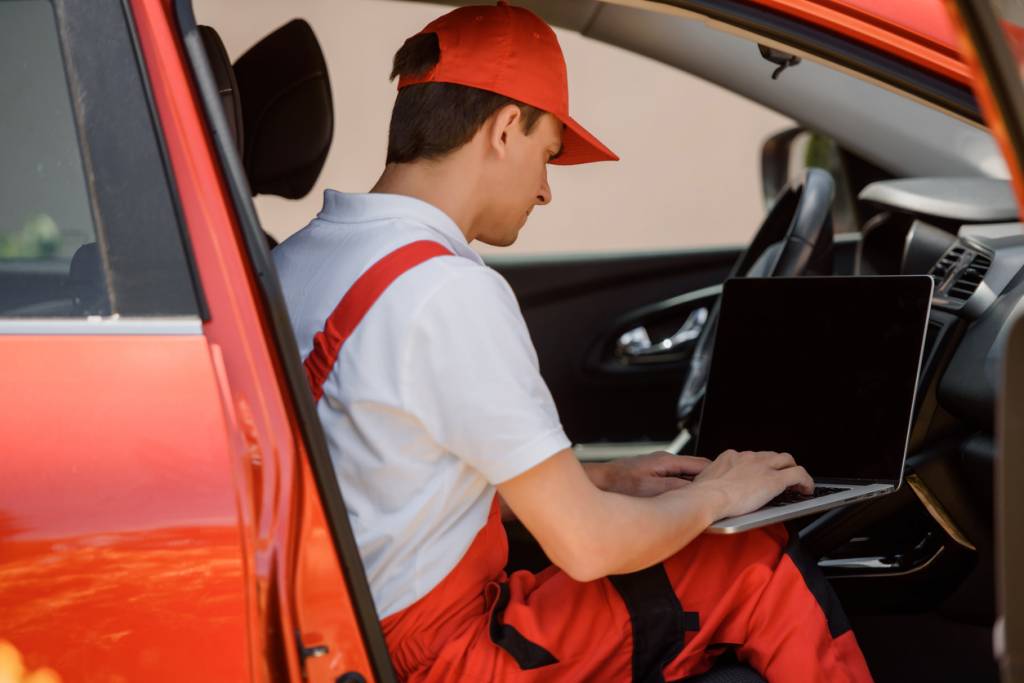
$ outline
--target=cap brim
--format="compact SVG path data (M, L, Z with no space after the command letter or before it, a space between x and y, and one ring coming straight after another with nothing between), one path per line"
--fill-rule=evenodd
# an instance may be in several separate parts
M565 125L562 137L562 150L560 155L549 163L557 165L571 165L603 161L616 161L620 158L609 149L571 117L567 117L562 121Z

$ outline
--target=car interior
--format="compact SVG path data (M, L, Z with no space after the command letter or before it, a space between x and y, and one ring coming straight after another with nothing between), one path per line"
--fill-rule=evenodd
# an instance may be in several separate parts
M561 3L522 2L555 26L667 63L789 116L800 125L768 140L761 151L762 181L771 204L750 245L650 254L574 255L527 259L488 258L516 292L565 428L582 460L602 460L666 448L685 429L696 435L721 286L728 277L763 276L929 274L935 283L903 486L894 494L800 520L801 540L835 587L877 680L998 680L991 642L995 611L993 483L996 381L1009 321L1024 299L1024 236L1005 164L969 93L921 73L883 79L885 64L860 73L823 53L787 43L766 24L739 25L650 2L611 3L580 0ZM327 31L298 18L280 27L267 27L267 36L232 63L214 26L198 27L208 65L192 64L214 77L222 115L251 193L301 198L317 179L332 141L336 100L317 38ZM75 254L67 281L72 306L103 306L94 302L95 245L85 245ZM511 568L542 568L548 561L523 527L511 523ZM812 133L832 141L835 154L825 168L809 168L799 141ZM695 680L761 680L754 672L732 663ZM766 53L788 64L781 79L764 78Z

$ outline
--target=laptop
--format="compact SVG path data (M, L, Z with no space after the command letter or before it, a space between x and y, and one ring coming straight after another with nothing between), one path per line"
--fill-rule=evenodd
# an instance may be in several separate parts
M708 533L736 533L890 493L901 485L933 288L930 276L743 278L726 281L695 453L711 459L727 449L790 452L815 480L816 493L809 497L788 491L755 512L715 521Z

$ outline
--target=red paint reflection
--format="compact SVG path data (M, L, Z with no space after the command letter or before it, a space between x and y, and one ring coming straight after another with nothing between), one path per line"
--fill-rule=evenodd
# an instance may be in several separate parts
M28 669L46 665L58 671L75 671L79 681L235 680L246 672L237 671L239 648L245 648L243 566L239 553L237 529L226 527L189 527L181 528L78 536L56 539L0 542L0 636L9 639L23 654ZM13 531L9 520L0 519L0 539Z

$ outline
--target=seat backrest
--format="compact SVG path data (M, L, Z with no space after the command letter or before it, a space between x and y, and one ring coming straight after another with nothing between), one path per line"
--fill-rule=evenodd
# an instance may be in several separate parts
M253 194L272 194L291 199L301 198L311 190L324 164L333 137L334 119L332 98L325 60L319 44L309 24L301 19L295 19L269 34L238 59L234 66L245 132L243 162Z

